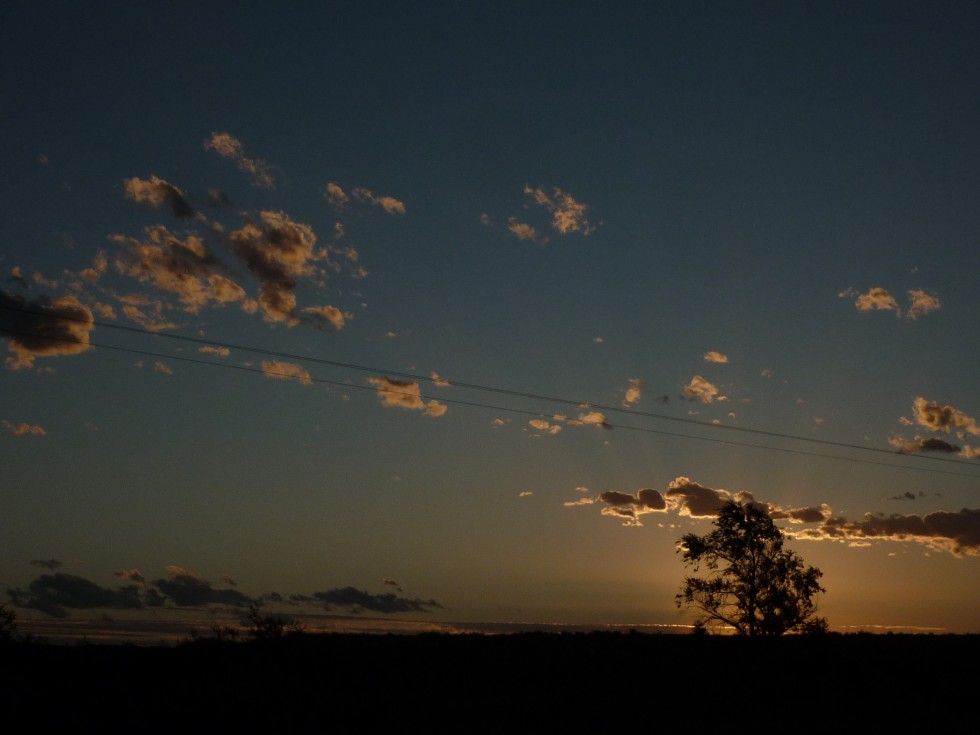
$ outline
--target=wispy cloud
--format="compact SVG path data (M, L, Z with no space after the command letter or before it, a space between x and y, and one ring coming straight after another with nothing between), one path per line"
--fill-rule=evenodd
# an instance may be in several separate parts
M244 154L241 142L230 134L221 132L212 132L211 137L204 142L205 149L214 151L224 157L234 160L240 169L250 174L253 186L270 189L274 188L275 181L266 163L262 160L248 158Z
M353 197L359 201L367 202L380 207L385 210L388 214L397 214L401 215L405 214L406 210L404 203L390 196L375 196L370 190L363 188L355 188L353 191Z
M18 424L7 420L2 420L2 426L15 435L20 436L43 436L47 433L42 426L35 424L34 425L23 422Z
M507 227L513 236L520 240L528 240L540 244L544 244L548 242L549 238L541 233L531 225L517 221L515 217L509 217Z

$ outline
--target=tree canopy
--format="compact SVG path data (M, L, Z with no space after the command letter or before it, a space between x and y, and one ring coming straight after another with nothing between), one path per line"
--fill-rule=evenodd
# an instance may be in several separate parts
M818 582L823 573L815 567L804 565L802 558L794 552L783 549L783 533L773 522L768 512L756 504L728 500L721 508L715 521L715 530L703 537L689 532L680 540L678 550L683 556L684 563L696 573L703 567L707 573L704 577L686 576L681 592L675 596L678 607L686 606L697 611L696 629L704 631L709 626L729 626L738 634L749 636L772 636L792 632L805 633L826 631L826 619L816 617L815 594L825 591Z

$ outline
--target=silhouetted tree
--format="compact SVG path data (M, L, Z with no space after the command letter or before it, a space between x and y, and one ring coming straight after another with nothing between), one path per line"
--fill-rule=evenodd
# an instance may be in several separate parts
M16 613L12 610L7 608L5 604L0 603L0 644L13 642L15 640L17 628L16 619Z
M703 632L709 623L729 625L741 636L780 635L790 632L814 633L827 631L826 619L815 617L814 595L825 590L817 583L822 574L819 569L805 565L797 553L783 549L783 533L774 524L768 513L757 505L729 500L721 508L715 521L716 530L706 535L687 534L680 540L678 551L682 553L685 565L698 572L702 564L708 573L706 577L686 577L681 591L676 597L677 607L688 606L699 611L694 630Z

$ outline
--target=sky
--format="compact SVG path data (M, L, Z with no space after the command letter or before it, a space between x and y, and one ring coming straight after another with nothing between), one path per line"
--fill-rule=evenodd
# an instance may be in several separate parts
M676 547L684 533L710 533L715 510L728 497L764 503L786 536L786 547L823 572L818 611L834 630L980 633L980 406L976 330L980 307L980 8L971 2L404 3L10 3L0 11L0 195L6 213L0 250L0 539L0 600L25 620L48 626L242 613L250 603L288 614L439 623L632 625L672 631L694 620L674 602L687 573Z

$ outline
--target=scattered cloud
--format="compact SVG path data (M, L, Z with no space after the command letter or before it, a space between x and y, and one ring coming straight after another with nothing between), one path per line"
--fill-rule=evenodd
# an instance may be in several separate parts
M370 190L362 188L355 188L353 191L353 197L359 201L369 202L374 205L382 207L388 214L397 214L404 215L407 210L403 202L388 196L376 197Z
M543 433L553 435L560 433L562 428L559 424L550 424L548 421L539 419L532 419L528 421L529 425Z
M72 295L52 299L43 295L32 301L18 295L0 291L0 336L6 337L11 355L5 359L9 370L33 369L36 358L75 355L90 350L89 336L94 327L94 318L91 310Z
M581 411L576 419L568 419L569 425L595 425L607 429L611 427L607 422L606 417L603 413L596 411ZM565 420L565 417L557 415L553 417L557 421Z
M525 184L524 192L537 204L548 210L552 216L552 227L563 235L575 232L580 232L586 236L592 234L596 229L585 216L588 209L588 205L578 202L571 196L557 187L553 187L549 195L542 186L533 188Z
M894 311L897 317L904 317L909 320L914 320L931 312L941 308L941 303L938 297L920 289L907 290L909 305L907 309L903 311L895 297L886 289L879 287L873 287L867 293L861 294L850 288L837 294L842 298L847 298L856 295L855 305L858 310L863 312L878 311Z
M43 574L31 582L26 590L18 588L8 590L8 595L14 605L29 609L34 609L59 619L68 618L70 609L91 609L98 608L121 609L130 609L143 607L136 586L114 590L100 586L82 577L58 572L53 574Z
M430 377L434 385L441 387L450 387L451 383L449 381L442 378L435 372L431 372Z
M215 604L237 607L244 607L253 603L253 599L236 590L214 588L211 583L178 566L171 565L167 567L169 578L159 579L152 583L154 587L180 607L198 607Z
M26 435L41 436L46 435L45 429L39 425L34 425L23 422L16 424L8 420L2 420L2 426L15 435L20 436Z
M427 415L438 417L446 413L447 407L435 400L431 400L426 403L422 398L419 384L415 382L395 380L387 377L379 378L370 377L367 382L377 387L377 394L383 406L388 407L399 407L414 410L421 410Z
M230 349L222 346L203 346L199 348L199 352L203 353L212 354L222 357L228 357L230 354Z
M548 242L549 238L541 233L535 228L528 224L519 222L513 217L509 217L507 228L517 239L524 240L528 240L540 244L544 244Z
M60 561L52 558L50 559L34 559L29 562L31 566L52 570L62 567L63 563Z
M684 387L684 397L689 400L696 400L706 404L712 403L715 401L723 401L727 400L726 396L720 395L718 387L699 375L695 375L689 384Z
M644 385L643 379L638 378L630 378L628 381L630 386L626 391L623 406L627 407L638 402L642 396Z
M918 425L936 432L944 432L949 433L952 429L956 429L958 435L965 436L964 432L971 435L980 435L980 426L976 419L949 405L941 406L936 402L930 401L920 396L913 400L913 418L901 418L901 422L907 425Z
M234 160L239 168L251 176L252 184L257 187L270 189L274 188L275 181L266 163L258 159L250 159L244 155L242 145L239 140L227 133L212 132L211 137L204 142L204 149L212 150L224 157Z
M667 504L663 495L657 490L653 488L641 488L635 495L619 491L606 491L599 494L596 501L607 505L602 509L601 514L619 518L626 526L642 526L639 516L654 512L666 512ZM563 505L571 507L593 503L591 499L584 498L577 501L567 502Z
M154 370L168 375L174 375L173 370L167 365L161 361L156 361L154 364Z
M903 454L929 452L952 453L960 452L962 448L935 437L925 438L917 436L912 440L908 440L902 437L894 436L889 439L889 444L896 448L898 452Z
M262 371L267 377L275 379L291 379L296 380L305 385L312 385L312 379L308 371L299 365L283 361L273 360L261 362Z
M518 496L521 497L529 497L534 495L533 491L528 491L524 490L526 491L521 491Z
M337 608L343 609L355 615L367 611L385 614L419 612L424 613L436 609L446 609L434 599L427 600L406 598L391 593L373 594L351 587L343 587L315 593L308 599L321 603L327 611Z
M338 208L341 208L350 201L348 196L341 186L333 182L329 182L324 189L323 195L330 204Z
M704 354L704 361L714 363L728 363L729 360L728 356L716 351L709 351Z
M170 205L174 216L180 218L186 218L195 216L195 211L187 199L185 194L176 186L154 175L148 181L137 177L125 179L124 183L126 196L139 204L157 208L166 203Z

